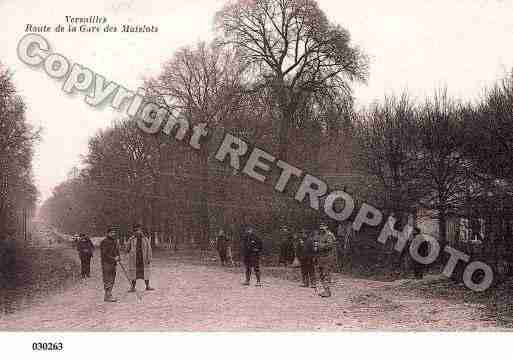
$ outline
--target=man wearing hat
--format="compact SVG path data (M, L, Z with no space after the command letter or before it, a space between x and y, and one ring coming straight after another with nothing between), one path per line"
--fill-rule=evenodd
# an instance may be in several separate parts
M79 238L76 244L77 249L81 263L81 275L83 279L90 277L90 265L94 250L94 246L90 239L88 238L86 234L80 234Z
M113 298L112 294L112 290L115 282L117 261L118 263L120 260L120 255L119 250L116 239L115 240L116 231L114 228L110 228L107 233L107 235L102 241L100 245L102 270L105 294L104 300L107 302L116 302L117 300Z
M319 231L314 238L314 250L317 254L316 263L316 269L319 274L319 278L323 287L323 292L318 294L322 297L330 297L331 295L330 285L331 277L331 272L336 262L335 248L336 242L335 236L329 231L328 227L325 223L321 223L319 227Z
M256 286L261 286L261 280L259 263L260 261L260 255L263 248L263 244L261 239L255 234L255 230L251 227L246 227L241 236L241 246L244 264L246 268L246 281L242 284L249 286L250 284L251 273L253 269L257 280Z
M311 242L311 237L306 229L302 229L298 237L298 240L296 248L297 257L300 263L300 267L302 280L302 287L315 286L314 265L314 254L312 248Z
M136 292L136 283L137 279L145 280L146 290L149 291L155 290L150 285L152 254L152 249L150 239L144 235L143 229L141 225L138 224L133 227L134 231L134 235L128 240L127 248L129 265L128 274L131 284L130 292Z

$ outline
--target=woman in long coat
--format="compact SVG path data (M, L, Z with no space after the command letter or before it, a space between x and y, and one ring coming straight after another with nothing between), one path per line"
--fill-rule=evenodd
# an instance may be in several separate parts
M148 237L145 236L141 226L137 224L134 228L134 234L128 241L128 245L127 249L129 266L128 275L131 282L131 287L129 292L135 292L137 279L144 279L147 291L154 290L150 285L152 254L151 242Z

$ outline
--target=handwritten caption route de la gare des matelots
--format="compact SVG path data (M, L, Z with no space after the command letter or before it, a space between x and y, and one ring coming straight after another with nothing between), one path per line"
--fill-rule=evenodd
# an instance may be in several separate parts
M151 24L136 24L132 23L116 24L111 24L105 16L92 15L83 17L67 16L64 17L64 23L51 25L47 24L25 24L25 32L36 33L48 33L52 32L61 33L155 33L159 31L158 26Z

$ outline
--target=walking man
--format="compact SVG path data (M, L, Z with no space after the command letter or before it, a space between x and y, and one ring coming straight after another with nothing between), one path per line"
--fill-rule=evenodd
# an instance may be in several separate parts
M115 238L116 232L114 228L110 228L107 233L107 236L103 240L100 245L102 270L105 294L104 301L109 302L114 302L118 301L112 296L112 290L115 282L117 261L118 263L120 260L120 255L118 246Z
M255 233L254 229L248 226L241 236L241 246L244 264L246 268L246 279L243 285L250 286L251 271L254 270L257 282L255 286L261 286L260 259L260 255L263 249L263 245L262 241Z
M234 265L233 260L231 256L230 242L230 238L226 235L224 230L220 229L216 238L216 247L220 257L222 267L223 265L224 267L227 263L229 259L230 261L232 266Z
M81 275L83 279L90 277L90 269L91 259L93 256L94 246L90 239L84 234L80 234L80 236L77 242L76 247L80 258L81 264Z
M313 254L311 250L311 241L309 241L309 237L307 232L304 228L300 233L298 237L298 242L296 247L296 251L297 257L300 263L301 274L302 280L302 287L309 287L310 285L314 286L315 282L314 273Z
M322 297L330 297L331 295L330 285L331 279L331 272L333 267L336 262L336 258L335 250L336 240L333 234L328 229L326 224L322 223L319 228L319 233L314 236L313 249L315 253L317 253L316 263L317 271L319 274L319 278L323 287L323 292L318 294Z
M129 265L128 274L131 284L130 292L136 292L136 283L137 279L144 279L146 286L146 290L149 291L155 290L150 285L152 254L152 249L150 239L144 235L143 229L141 225L134 225L134 235L128 240L127 247Z

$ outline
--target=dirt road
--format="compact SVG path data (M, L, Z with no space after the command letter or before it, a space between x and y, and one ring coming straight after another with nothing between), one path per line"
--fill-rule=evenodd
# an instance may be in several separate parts
M495 321L482 319L482 314L477 308L468 304L451 302L439 299L426 299L409 292L388 290L392 284L337 276L332 298L324 299L317 296L312 289L299 287L297 282L267 277L264 270L264 286L260 288L255 286L241 287L242 274L230 272L214 266L201 266L182 263L172 258L158 259L154 265L153 286L158 289L154 292L143 292L143 282L138 283L141 299L132 293L127 293L127 283L120 270L116 279L115 295L121 300L117 303L104 303L99 264L98 252L93 260L93 277L70 288L63 293L51 296L25 310L0 318L0 330L77 331L231 331L251 330L266 331L272 330L289 331L301 330L316 331L381 329L386 330L493 330L496 325Z

